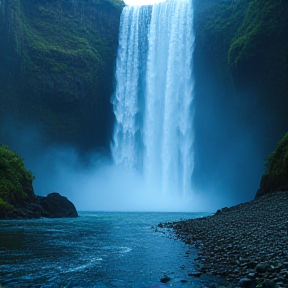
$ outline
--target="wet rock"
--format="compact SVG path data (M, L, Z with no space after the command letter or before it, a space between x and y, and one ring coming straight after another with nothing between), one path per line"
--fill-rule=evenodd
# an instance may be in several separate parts
M78 217L78 214L75 207L72 202L69 201L66 197L62 196L58 193L52 193L45 197L42 197L38 196L38 200L41 207L42 206L44 210L43 217L54 218L74 217Z
M197 269L203 273L219 275L229 282L239 283L240 279L248 278L244 282L253 285L257 284L259 288L265 283L280 283L279 288L288 287L287 234L287 227L288 211L287 207L288 199L288 191L281 191L270 195L266 195L249 202L225 209L212 216L177 222L170 224L169 228L173 228L175 237L179 239L187 244L195 246L199 250L198 257L194 258L198 265Z
M254 269L256 266L258 264L252 261L248 263L247 264L247 268L252 269Z
M276 285L273 281L269 280L265 280L262 285L262 288L276 288Z
M37 196L33 198L31 202L24 203L23 205L15 207L12 211L7 212L2 218L5 219L19 219L17 220L26 219L38 219L42 217L53 218L75 217L79 217L75 207L72 202L70 202L67 198L62 196L58 193L52 193L45 197Z
M189 273L188 276L193 277L198 277L196 278L201 277L202 273L200 272L194 271L196 272Z
M172 279L166 275L164 275L160 280L161 283L166 283L170 281Z
M259 263L256 267L256 272L259 273L264 273L270 268L269 264L265 263Z
M247 277L250 279L255 279L256 278L256 274L254 273L249 273Z
M241 279L240 279L239 283L240 287L247 288L252 288L256 287L256 281L248 278L243 278Z

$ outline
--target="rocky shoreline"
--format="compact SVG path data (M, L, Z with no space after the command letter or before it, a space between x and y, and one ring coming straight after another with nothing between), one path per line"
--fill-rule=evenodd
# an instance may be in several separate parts
M229 287L270 288L278 287L283 288L288 288L288 242L287 238L288 230L288 191L267 194L250 202L245 203L229 208L224 208L212 216L177 222L159 224L159 227L172 228L176 238L198 249L198 257L194 259L198 264L198 271L194 273L199 277L203 274L208 274L220 276L230 284Z

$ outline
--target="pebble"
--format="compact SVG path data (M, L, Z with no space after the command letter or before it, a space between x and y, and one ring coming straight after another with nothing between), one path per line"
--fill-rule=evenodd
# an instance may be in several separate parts
M200 251L196 260L199 272L208 274L219 275L225 280L230 281L231 285L226 287L277 288L288 288L288 243L287 239L288 227L288 191L282 191L268 194L246 203L243 203L233 207L220 210L212 216L171 223L161 224L166 228L173 228L176 239L180 239L188 245L191 245Z
M193 277L200 277L202 273L200 272L191 272L193 273L189 273L188 276Z

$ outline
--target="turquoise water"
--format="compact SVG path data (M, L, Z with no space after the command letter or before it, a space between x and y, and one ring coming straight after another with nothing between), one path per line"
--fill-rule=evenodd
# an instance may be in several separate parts
M0 221L0 282L2 286L7 287L123 287L204 287L208 280L191 277L187 275L196 269L193 262L198 252L180 242L172 239L168 231L164 233L155 231L157 223L198 217L202 214L184 213L111 213L81 212L79 218L73 219L48 219L16 221ZM166 274L171 280L165 284L159 282Z

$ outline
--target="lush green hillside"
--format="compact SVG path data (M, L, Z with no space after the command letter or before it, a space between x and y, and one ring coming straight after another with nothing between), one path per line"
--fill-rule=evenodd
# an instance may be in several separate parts
M31 202L35 197L32 185L32 182L34 178L31 172L26 169L24 165L23 159L18 156L15 152L11 151L8 147L4 145L0 145L0 219L5 211L9 211L14 209L14 205L16 207L23 206L27 202Z
M0 115L2 119L9 115L25 123L37 123L40 131L49 141L73 143L83 148L88 148L98 145L105 145L109 136L109 129L107 123L107 115L111 115L110 99L113 89L113 71L117 49L120 15L123 5L122 0L90 0L86 1L54 0L27 1L23 0L1 1L0 10L0 33L1 37L0 46Z

